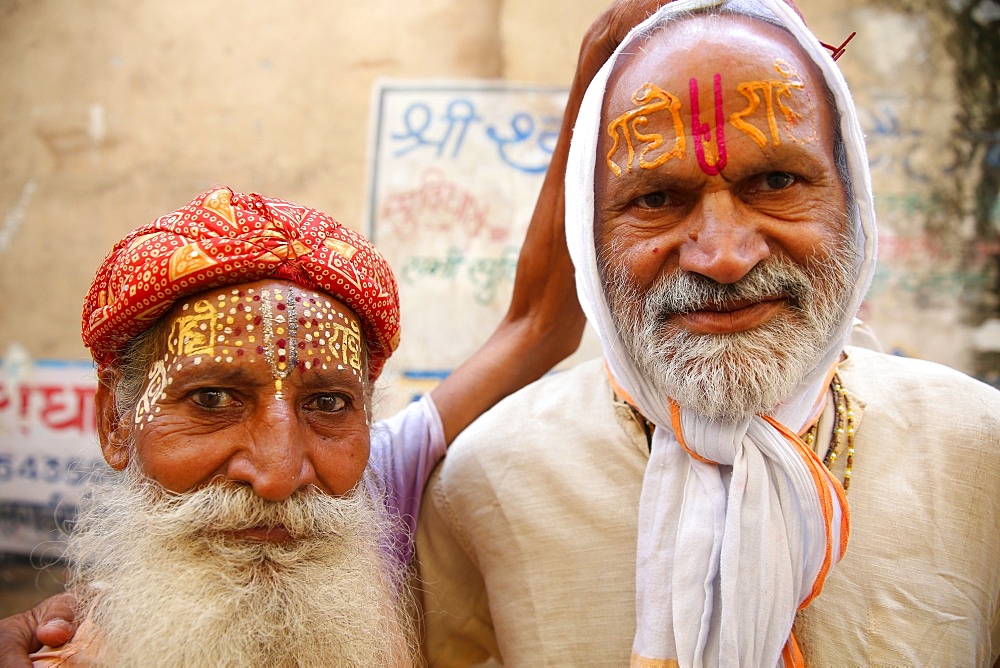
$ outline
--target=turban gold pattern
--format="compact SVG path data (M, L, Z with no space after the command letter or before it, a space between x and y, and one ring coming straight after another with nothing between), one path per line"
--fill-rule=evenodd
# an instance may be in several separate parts
M317 210L253 193L243 195L223 186L203 193L184 206L132 231L115 245L98 270L86 298L82 318L82 337L98 364L113 364L132 338L149 328L180 299L209 289L272 278L291 281L303 287L326 293L348 306L360 320L369 349L369 373L373 381L399 343L399 306L397 285L388 263L367 239Z

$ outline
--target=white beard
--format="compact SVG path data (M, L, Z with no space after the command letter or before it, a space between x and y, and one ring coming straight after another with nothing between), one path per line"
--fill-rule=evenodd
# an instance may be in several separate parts
M849 298L857 254L847 241L825 263L813 262L807 270L791 261L773 257L764 260L739 281L725 286L700 275L678 271L662 277L642 296L621 269L609 269L607 259L601 259L601 270L609 307L624 345L637 367L657 391L675 400L679 405L712 419L738 421L754 414L766 413L793 395L799 382L813 369L826 350L843 317L843 306ZM716 335L690 333L669 323L669 316L740 298L752 299L778 293L788 295L791 306L761 327L737 333Z
M386 531L391 523L361 484L348 497L336 498L309 489L284 502L272 504L255 495L248 486L229 483L213 484L194 493L172 495L131 469L95 490L95 503L80 514L68 547L76 584L95 585L81 603L81 614L88 614L99 630L99 665L188 666L396 666L413 664L413 635L400 587L405 575L388 553ZM220 532L257 526L283 526L294 539L283 543L241 540Z

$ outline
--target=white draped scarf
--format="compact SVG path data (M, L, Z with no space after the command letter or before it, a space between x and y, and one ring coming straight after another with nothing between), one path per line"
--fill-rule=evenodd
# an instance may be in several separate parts
M596 76L584 98L575 127L566 176L566 227L580 301L591 325L597 330L612 377L656 427L640 499L637 568L637 630L633 646L633 665L661 665L673 658L682 666L766 666L781 663L797 611L817 593L828 570L841 558L847 539L847 508L841 487L812 452L795 436L807 423L826 390L829 370L835 365L872 277L876 252L874 209L863 137L847 86L833 60L790 7L781 0L680 0L667 5L632 31ZM787 28L823 73L837 103L857 207L852 231L862 253L850 302L829 348L788 399L768 414L733 423L710 420L672 404L668 397L658 395L625 351L608 308L597 267L594 233L594 172L605 88L615 59L643 31L666 16L681 12L728 5L743 13L771 15Z

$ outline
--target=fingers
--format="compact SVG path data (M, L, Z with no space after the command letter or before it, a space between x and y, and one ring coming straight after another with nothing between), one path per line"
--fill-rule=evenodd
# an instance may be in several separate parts
M654 13L661 6L667 4L672 0L617 0L591 24L582 43L577 73L578 81L585 87L626 36L630 30Z
M0 665L4 668L30 668L31 664L27 655L41 647L37 641L28 620L31 612L25 612L0 620Z
M67 592L47 599L33 609L38 625L35 631L35 636L40 643L52 647L56 647L66 643L73 637L78 625L75 615L75 597Z
M29 668L32 664L28 658L29 654L40 649L43 645L56 646L61 645L71 639L76 629L74 606L75 598L68 594L59 594L43 601L30 610L0 620L0 668Z

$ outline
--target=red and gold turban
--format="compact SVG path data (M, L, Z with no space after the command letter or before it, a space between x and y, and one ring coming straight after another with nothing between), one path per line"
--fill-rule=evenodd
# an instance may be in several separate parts
M134 230L115 245L98 270L84 303L81 336L98 364L114 363L130 340L153 325L177 300L212 288L251 282L267 278L283 279L330 295L347 305L360 318L369 348L369 373L373 381L399 343L399 306L397 286L389 265L368 240L319 211L259 194L239 194L224 186L207 191L184 206Z

